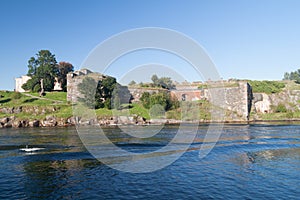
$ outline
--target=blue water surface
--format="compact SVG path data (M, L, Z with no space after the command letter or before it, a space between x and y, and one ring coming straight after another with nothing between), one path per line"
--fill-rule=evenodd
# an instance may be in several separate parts
M162 169L149 173L141 173L137 174L119 171L111 168L94 158L86 149L79 138L75 128L37 128L15 129L0 129L0 199L198 199L300 199L300 125L292 124L285 125L267 124L255 124L251 125L225 125L221 137L211 152L205 158L199 159L199 151L208 127L207 125L200 125L197 135L190 147L179 159L172 164ZM165 126L161 132L151 138L141 139L133 139L117 128L105 128L104 131L119 147L132 152L152 152L168 144L174 136L178 127L174 126ZM27 145L44 149L40 151L26 153L19 150Z

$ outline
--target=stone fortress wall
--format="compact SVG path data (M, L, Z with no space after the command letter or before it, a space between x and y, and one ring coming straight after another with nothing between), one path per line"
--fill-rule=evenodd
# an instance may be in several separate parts
M230 113L226 115L226 120L233 121L248 121L250 113L252 104L252 99L253 95L251 86L245 81L241 81L233 84L228 85L218 84L221 82L216 82L218 87L211 87L210 89L198 89L198 86L184 86L180 85L176 86L176 89L170 91L165 89L150 88L126 87L125 91L130 93L132 102L138 102L140 98L144 92L149 92L150 94L157 93L162 91L169 92L173 97L177 97L178 101L186 101L207 100L211 102L213 101L212 96L216 99L220 101L216 103L226 109ZM78 85L82 82L83 78L87 76L96 78L94 80L100 80L106 77L105 75L98 73L94 73L86 69L81 69L83 70L73 72L68 74L67 79L67 91L68 89L67 98L68 101L76 102L78 99L78 97L83 97L78 90ZM124 95L121 90L120 94ZM215 84L212 82L212 86Z
M279 93L275 94L255 93L252 95L254 96L253 101L253 109L254 113L272 113L273 111L272 107L276 107L280 104L284 105L288 110L293 110L296 108L300 110L300 90L284 90Z
M143 93L146 92L150 93L150 94L162 92L167 92L169 91L165 89L153 88L144 88L132 87L128 87L128 89L132 97L132 102L138 102L140 99Z
M220 105L227 111L225 116L225 120L232 121L238 121L240 120L245 121L249 120L252 103L253 96L252 89L248 82L244 81L240 81L239 83L238 81L236 86L227 87L225 86L222 88L217 87L215 88L213 87L209 89L204 89L204 98L211 102L215 101L217 105ZM211 99L213 95L214 99ZM224 101L225 102L220 102L220 101Z
M67 101L76 102L78 101L78 98L83 98L83 96L80 92L78 88L78 85L82 82L85 77L91 77L98 81L101 80L107 76L104 75L99 73L95 73L87 69L82 69L77 71L71 72L68 74L67 75Z
M212 82L205 83L206 88L202 89L197 89L198 87L186 85L186 87L181 86L177 87L177 85L175 90L171 90L171 95L176 96L178 100L185 101L207 100L216 106L224 109L231 112L227 113L225 120L233 121L237 120L241 120L245 121L249 119L252 103L252 89L250 85L245 81L234 82L234 83L226 81L220 81L214 82L210 81Z

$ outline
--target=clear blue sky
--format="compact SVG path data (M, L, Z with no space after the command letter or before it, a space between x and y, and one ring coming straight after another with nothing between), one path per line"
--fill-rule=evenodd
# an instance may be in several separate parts
M81 64L90 51L98 44L107 38L122 31L134 28L147 27L162 27L176 30L191 37L204 47L214 62L220 74L224 79L233 78L263 79L274 80L282 79L284 72L293 71L300 68L300 1L284 0L280 1L272 0L209 0L205 1L197 0L193 1L157 0L145 1L122 0L118 1L110 0L105 1L97 0L93 1L65 0L46 0L42 1L32 0L0 0L0 70L0 89L14 90L14 78L27 73L27 60L41 49L48 49L55 54L58 61L67 61L72 63L76 69L80 68Z

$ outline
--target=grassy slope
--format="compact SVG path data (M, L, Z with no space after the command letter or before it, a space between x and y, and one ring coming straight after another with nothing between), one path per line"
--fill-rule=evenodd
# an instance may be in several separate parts
M18 114L10 114L0 113L0 117L7 117L14 116L20 119L44 119L48 115L52 115L61 118L68 118L73 116L73 112L71 104L66 101L66 92L58 92L46 93L43 99L39 99L39 94L35 93L26 93L36 97L30 97L20 93L20 98L14 98L14 92L0 91L0 95L4 96L0 100L0 108L7 108L18 107L22 106L24 108L35 108L35 110L39 110L38 114L31 113L27 113L23 112ZM125 108L129 106L124 104L125 109L119 110L109 110L105 108L97 109L96 111L96 115L101 118L109 118L113 116L125 115L129 115L134 116L134 115L141 116L149 120L150 118L148 110L144 108L141 104L137 103L133 103L128 110ZM200 113L201 120L202 119L210 119L209 108L209 103L202 101L198 102L186 102L182 105L185 109L187 111L185 116L187 120L196 119L200 117L196 117ZM182 110L181 108L169 111L166 114L167 118L174 119L181 119L181 114ZM200 111L198 110L194 110L195 106L200 107ZM41 113L43 109L47 111L45 113ZM52 111L54 107L57 111Z
M71 104L66 101L66 92L58 92L46 93L45 99L38 99L39 95L36 93L27 93L36 97L30 97L20 93L20 97L16 98L14 92L0 91L1 98L0 99L0 108L9 107L7 108L23 106L28 108L33 107L39 110L45 110L45 112L36 114L23 112L18 114L8 114L0 113L0 117L7 117L14 116L20 119L42 119L49 115L51 115L62 118L68 118L74 115ZM210 103L203 101L196 102L187 102L183 103L181 108L169 111L166 114L167 118L172 119L182 119L182 111L185 110L186 112L185 116L186 120L199 119L199 114L201 119L210 119ZM128 110L130 115L135 115L142 116L147 119L150 119L148 110L138 103L132 104L130 109L116 110L109 110L104 108L96 110L96 114L101 118L109 118L115 115L128 115ZM278 92L282 90L282 83L284 83L286 89L300 90L300 84L296 84L292 82L286 82L280 81L280 83L271 82L271 84L267 84L264 82L256 81L254 85L254 91L262 91L266 90L268 94L270 90ZM266 120L278 120L296 118L300 118L300 110L292 111L264 114L259 114L259 118ZM201 110L194 109L196 105ZM56 111L52 111L54 107Z
M72 107L70 103L66 101L66 92L58 92L46 93L43 99L39 99L39 93L25 93L36 97L30 97L23 94L19 93L20 97L16 98L14 97L15 93L7 91L0 91L1 98L0 99L0 108L7 108L18 107L22 106L24 108L33 108L39 112L38 114L31 113L27 113L23 112L18 114L10 114L0 113L0 117L7 117L14 116L20 119L44 119L48 115L52 115L56 117L63 118L68 118L73 116L73 112ZM101 118L109 118L115 115L123 115L121 114L127 115L128 109L118 110L109 110L105 108L95 110L96 114ZM139 104L132 104L132 108L129 109L130 115L137 115L145 117L146 119L150 119L148 111ZM41 113L43 109L47 111L45 113ZM52 111L54 107L57 111Z
M0 99L0 108L6 108L19 107L21 106L29 110L31 109L35 109L37 113L33 112L27 112L29 113L24 112L16 114L10 114L0 113L0 117L7 117L14 116L20 119L43 119L47 115L53 115L57 117L62 117L66 118L72 116L72 109L70 105L66 100L66 93L62 92L58 92L48 93L42 98L47 98L48 100L38 98L40 96L36 93L30 93L28 94L38 97L36 98L32 97L19 93L19 97L16 97L16 93L12 92L4 91L0 91L1 98ZM62 102L56 102L56 100L60 101Z

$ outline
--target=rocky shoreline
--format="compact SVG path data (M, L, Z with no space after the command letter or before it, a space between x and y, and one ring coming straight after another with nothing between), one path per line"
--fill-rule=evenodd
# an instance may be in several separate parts
M96 119L89 120L81 119L77 117L63 118L59 118L52 116L46 116L46 118L41 120L33 119L32 120L28 119L17 119L16 117L12 116L13 117L8 117L0 118L0 128L15 128L38 127L59 127L74 126L75 124L82 125L96 125L98 124L102 126L119 125L119 124L126 125L143 125L153 123L157 123L153 121L148 121L144 118L139 116L135 117L129 117L123 116L100 119L94 120Z
M138 116L131 117L123 116L113 117L101 119L86 120L74 117L67 118L67 119L63 118L59 118L52 116L48 116L44 119L40 120L34 119L33 120L27 119L18 119L15 116L9 117L0 118L0 128L16 128L39 127L63 127L79 125L83 126L90 125L110 126L125 125L151 125L168 124L172 124L176 125L183 123L198 123L205 124L214 123L237 124L265 123L270 122L268 123L275 122L284 122L288 123L295 122L300 122L300 119L276 120L261 120L239 121L225 121L221 122L221 121L214 122L210 120L190 121L186 121L171 119L166 119L146 120L145 118Z

